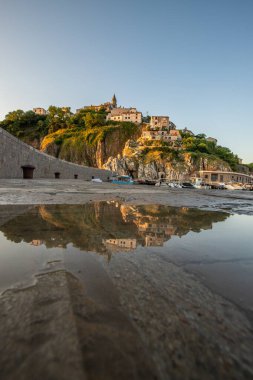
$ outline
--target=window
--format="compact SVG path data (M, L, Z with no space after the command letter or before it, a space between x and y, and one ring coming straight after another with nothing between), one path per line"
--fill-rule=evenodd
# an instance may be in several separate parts
M211 181L217 181L218 179L218 174L211 174Z

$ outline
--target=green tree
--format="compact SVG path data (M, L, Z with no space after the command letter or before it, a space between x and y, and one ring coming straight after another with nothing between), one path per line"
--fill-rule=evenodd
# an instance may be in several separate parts
M201 139L206 139L206 135L204 134L199 134L195 136L196 138Z
M18 110L10 112L5 116L5 120L8 122L16 122L23 119L21 118L24 116L25 112L22 110L18 109Z
M50 133L56 132L57 130L62 129L69 128L71 125L71 114L70 107L62 107L50 106L48 110L48 114L47 116L49 132Z
M70 123L71 121L71 125L80 128L85 128L85 118L87 114L88 113L86 109L81 109L81 110L71 116Z
M224 147L220 146L217 146L215 150L215 154L221 159L229 163L229 164L233 170L236 170L236 165L240 163L239 162L238 156L232 153L229 148Z
M247 165L252 173L253 171L253 163L251 163Z
M25 112L21 110L17 110L7 114L4 120L0 122L0 126L7 131L17 137L25 141L31 141L35 139L40 140L40 138L45 136L48 132L46 116L44 115L36 115L33 111L29 111Z
M197 146L197 150L200 152L205 153L209 153L207 144L202 142L200 142Z
M88 112L85 117L85 125L87 129L99 126L101 126L105 125L106 119L105 121L105 116L104 114Z
M196 149L196 141L195 137L184 137L182 143L183 141L183 148L188 151L195 151Z

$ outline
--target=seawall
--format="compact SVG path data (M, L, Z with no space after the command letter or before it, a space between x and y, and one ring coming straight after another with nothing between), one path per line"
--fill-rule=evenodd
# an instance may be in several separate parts
M55 178L55 173L59 173L61 179L74 179L75 177L82 180L90 180L92 176L102 178L100 179L105 180L112 175L112 172L108 170L104 170L96 168L83 166L75 164L62 160L56 158L41 152L21 141L4 130L0 128L0 178L7 178L5 179L14 178L23 178L23 173L22 166L30 165L34 167L33 178L38 179L42 178L46 179Z

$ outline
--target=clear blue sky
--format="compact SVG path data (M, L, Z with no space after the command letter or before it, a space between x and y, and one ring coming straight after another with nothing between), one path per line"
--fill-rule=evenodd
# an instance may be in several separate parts
M203 132L210 136L218 138L220 144L228 147L247 162L253 162L253 20L253 0L58 0L0 0L0 120L10 111L17 109L27 110L39 105L46 108L50 105L71 106L73 110L84 105L100 103L109 100L115 91L120 105L135 106L144 113L169 115L179 128L187 127L197 133Z

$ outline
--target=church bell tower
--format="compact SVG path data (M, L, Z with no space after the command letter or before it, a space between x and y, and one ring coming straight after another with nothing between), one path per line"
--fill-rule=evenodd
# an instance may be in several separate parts
M117 107L117 100L115 94L114 94L112 98L112 103L111 101L113 108L115 108Z

